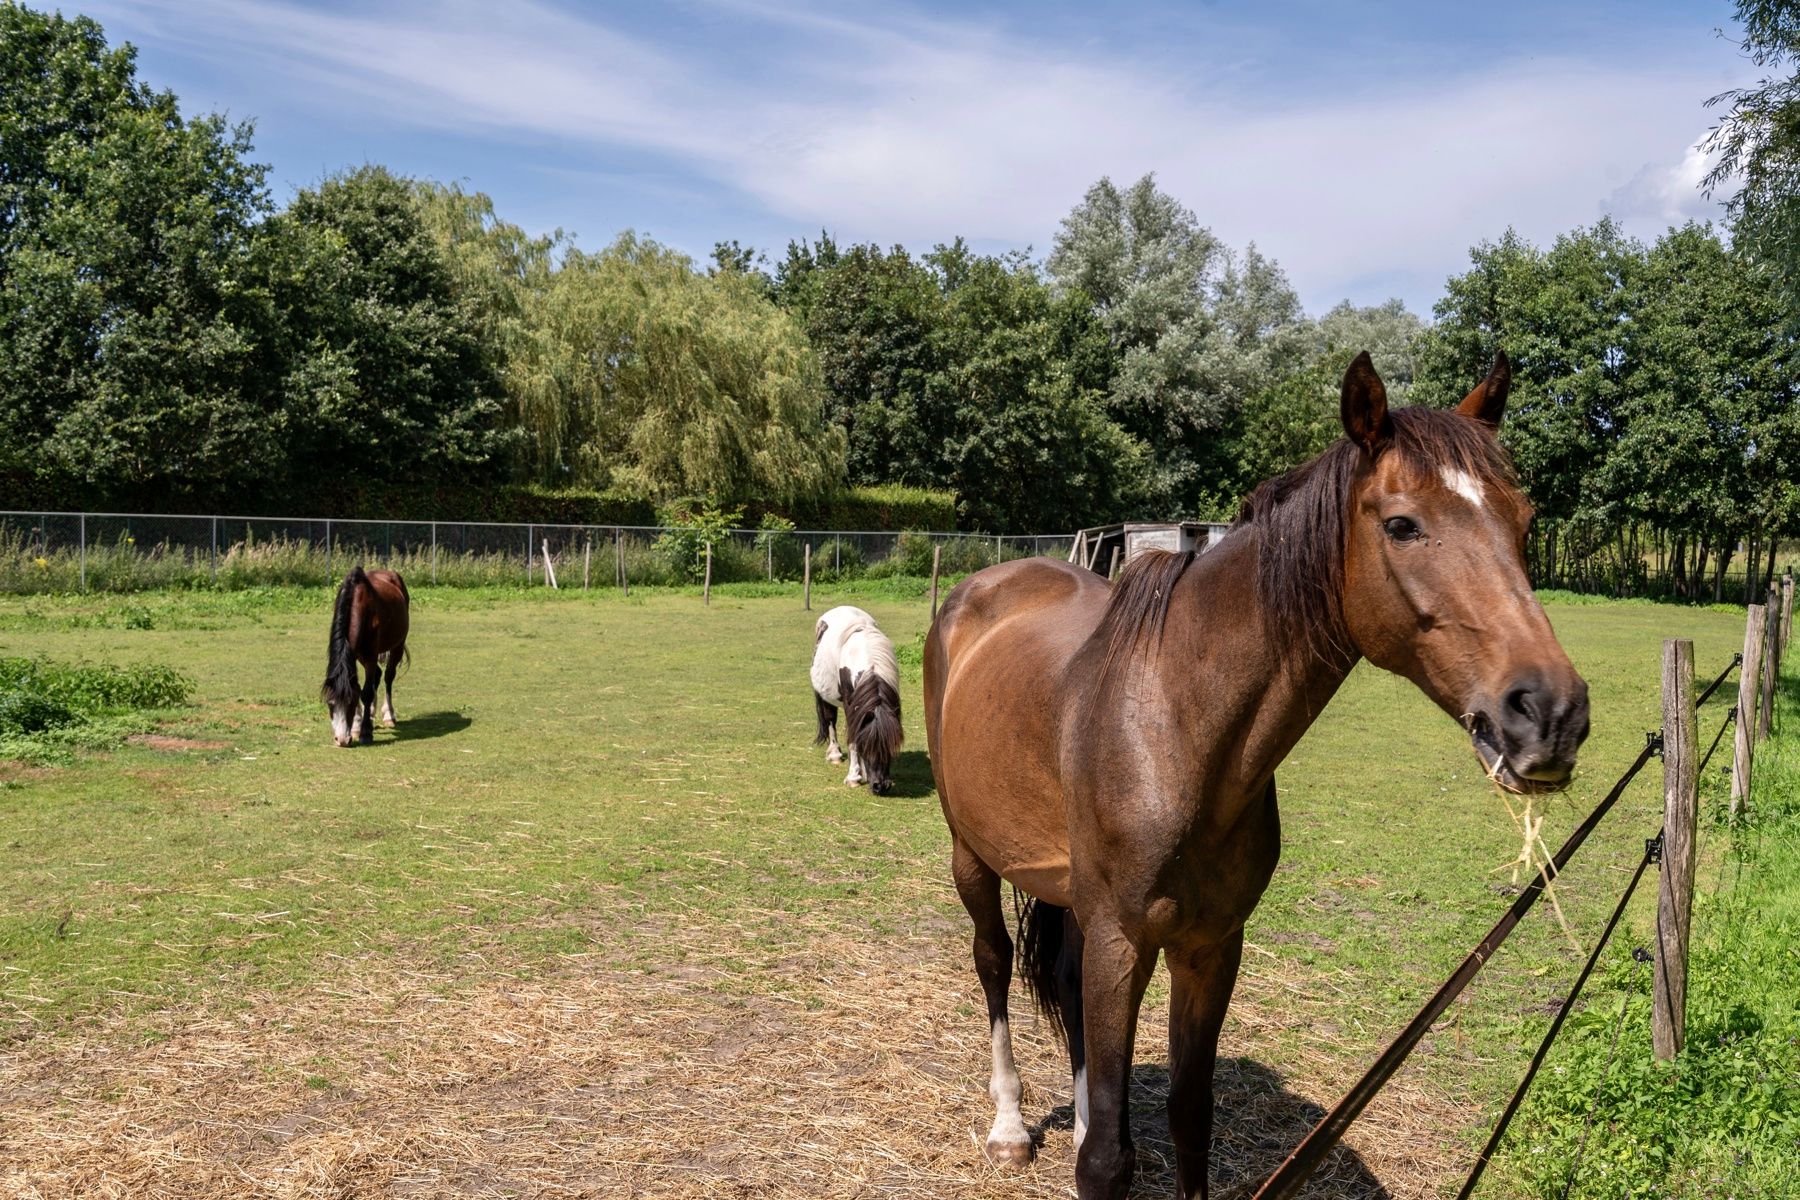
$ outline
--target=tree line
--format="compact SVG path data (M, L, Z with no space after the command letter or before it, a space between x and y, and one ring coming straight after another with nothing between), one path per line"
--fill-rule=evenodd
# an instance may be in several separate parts
M1065 217L1046 256L978 254L957 238L921 254L819 234L774 256L724 240L704 263L631 232L597 252L508 223L484 194L363 165L272 202L248 126L181 114L175 97L139 81L131 47L110 47L95 21L0 8L0 489L79 502L232 508L265 496L321 496L322 481L398 479L461 488L576 488L646 499L809 505L855 484L901 484L954 492L961 525L992 531L1058 530L1135 517L1229 516L1252 485L1313 455L1337 435L1337 383L1350 356L1369 348L1396 401L1450 404L1503 346L1515 361L1514 405L1504 433L1538 514L1531 550L1540 578L1633 588L1651 563L1668 563L1684 593L1717 590L1741 546L1766 567L1800 520L1791 300L1773 256L1705 225L1683 225L1644 246L1605 220L1537 247L1509 231L1476 247L1425 323L1398 302L1307 315L1279 265L1254 247L1229 248L1149 176L1124 187L1102 178Z

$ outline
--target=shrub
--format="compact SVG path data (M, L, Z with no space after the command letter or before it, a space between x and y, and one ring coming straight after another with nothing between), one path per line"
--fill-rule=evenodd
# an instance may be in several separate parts
M719 559L730 542L729 531L742 520L742 508L722 509L713 501L685 498L672 502L657 512L658 523L667 528L654 544L677 576L691 582L698 582L704 575L707 545L713 545L715 560ZM719 563L715 561L715 578L719 578Z

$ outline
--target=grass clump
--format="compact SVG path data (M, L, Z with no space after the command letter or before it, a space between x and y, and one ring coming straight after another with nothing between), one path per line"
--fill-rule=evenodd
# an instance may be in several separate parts
M61 758L77 747L94 748L113 743L145 726L144 712L187 704L193 690L193 681L168 665L152 663L128 665L59 663L44 658L0 657L0 757L31 761Z

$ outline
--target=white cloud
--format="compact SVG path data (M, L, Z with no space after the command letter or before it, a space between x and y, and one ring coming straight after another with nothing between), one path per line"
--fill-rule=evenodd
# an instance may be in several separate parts
M444 6L374 5L345 16L276 3L160 0L121 11L120 20L199 52L250 57L299 80L295 103L347 105L378 119L498 136L528 134L588 148L602 170L609 152L649 153L734 191L798 229L829 227L848 237L921 245L961 234L979 242L1047 245L1061 216L1103 172L1125 181L1149 170L1225 239L1254 241L1284 264L1312 309L1382 281L1421 305L1465 260L1469 244L1512 226L1540 241L1610 210L1640 236L1712 209L1692 186L1705 166L1691 146L1706 120L1700 101L1719 90L1716 63L1689 65L1622 55L1616 66L1550 58L1485 64L1479 74L1456 75L1423 61L1409 79L1337 94L1325 79L1304 95L1250 95L1221 86L1230 71L1198 63L1181 79L1118 58L1035 43L976 24L887 17L854 20L752 3L717 3L720 19L777 27L793 52L754 73L531 0L498 9L461 0Z
M1653 225L1662 227L1719 217L1720 204L1703 196L1701 185L1712 166L1712 161L1700 142L1696 142L1674 163L1647 163L1628 181L1605 198L1600 209L1621 222L1636 226Z

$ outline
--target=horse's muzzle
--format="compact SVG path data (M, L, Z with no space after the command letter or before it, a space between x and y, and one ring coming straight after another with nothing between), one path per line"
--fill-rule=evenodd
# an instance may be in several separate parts
M1473 746L1489 777L1510 791L1528 793L1560 790L1568 784L1576 764L1578 752L1590 729L1588 690L1584 680L1570 671L1567 679L1556 684L1536 673L1518 678L1498 704L1479 706L1466 720Z

